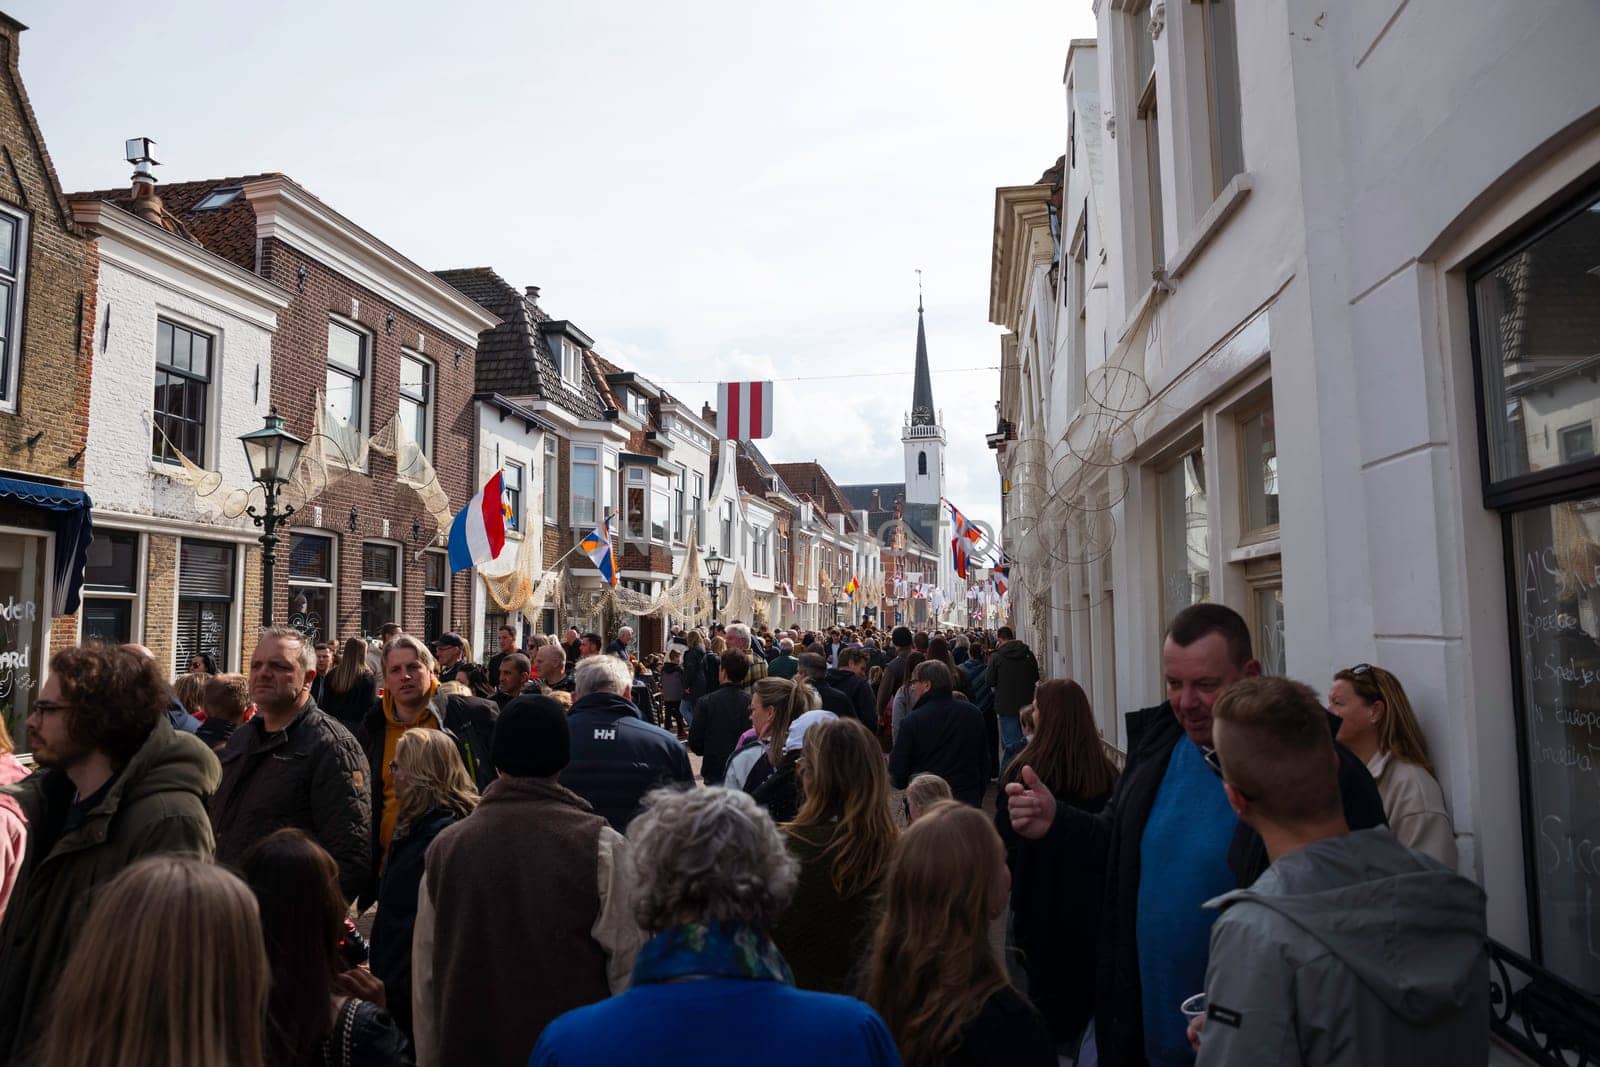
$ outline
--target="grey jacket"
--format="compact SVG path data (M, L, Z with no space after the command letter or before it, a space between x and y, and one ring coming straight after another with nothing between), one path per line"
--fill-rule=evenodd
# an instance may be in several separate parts
M1379 827L1317 842L1274 863L1250 888L1231 892L1206 903L1224 911L1212 929L1206 987L1209 1005L1197 1067L1249 1065L1349 1065L1353 1067L1487 1064L1489 1047L1489 979L1485 935L1485 895L1477 885L1398 843L1389 829Z

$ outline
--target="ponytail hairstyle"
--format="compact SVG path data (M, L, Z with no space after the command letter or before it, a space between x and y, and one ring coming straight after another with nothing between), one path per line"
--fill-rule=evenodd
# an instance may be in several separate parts
M767 758L774 769L781 764L789 729L794 720L810 709L809 695L815 693L810 687L798 679L775 678L770 675L756 683L763 704L773 710L774 716L768 736Z

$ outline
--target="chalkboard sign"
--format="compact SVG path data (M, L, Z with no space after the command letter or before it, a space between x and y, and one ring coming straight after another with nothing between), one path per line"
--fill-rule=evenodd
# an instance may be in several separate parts
M1515 590L1522 674L1528 781L1543 965L1592 994L1600 992L1600 781L1600 501L1599 497L1542 507L1514 514Z

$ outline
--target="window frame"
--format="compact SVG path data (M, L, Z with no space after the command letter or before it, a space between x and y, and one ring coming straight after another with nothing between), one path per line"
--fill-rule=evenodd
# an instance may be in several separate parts
M235 632L239 627L238 613L241 607L242 585L239 569L244 556L241 546L235 542L198 537L180 536L177 544L173 656L175 670L181 673L187 670L187 660L202 650L191 649L187 657L180 657L178 653L178 633L185 603L206 604L228 604L222 644L215 657L219 670L225 672L233 667L233 647L239 635ZM228 572L229 596L185 594L183 588L183 550L186 545L200 545L213 548L224 548L229 552Z
M673 506L671 480L659 472L653 472L648 482L646 521L648 537L652 544L665 546L672 544Z
M559 481L560 458L559 453L559 441L554 435L547 432L544 436L542 467L543 521L548 525L559 525L560 516Z
M160 411L153 396L151 408L152 442L150 462L163 466L182 466L178 456L183 455L197 466L204 467L208 460L215 421L212 416L213 394L212 387L217 378L219 335L212 330L195 325L163 310L156 315L152 389L160 391L159 377L164 374L181 379L189 385L198 385L200 393L200 417L197 423L186 415ZM193 338L204 338L207 343L207 366L205 375L161 361L161 332L163 325L172 331L174 343L179 330ZM173 443L170 433L163 436L158 430L162 419L197 426L197 456L192 456L175 446L169 456L166 446ZM162 447L157 450L156 443L162 441Z
M1236 0L1191 0L1191 6L1197 10L1202 46L1202 61L1207 122L1207 136L1206 143L1211 191L1208 203L1219 197L1233 178L1247 171L1243 138L1243 106L1242 75L1239 64L1238 24ZM1224 161L1223 124L1219 118L1220 102L1217 42L1213 20L1220 10L1232 25L1232 91L1239 109L1229 116L1235 127L1233 133L1237 146L1237 161ZM1226 162L1236 162L1236 168L1227 173L1223 173Z
M363 633L362 637L375 638L380 635L376 632L385 622L392 621L403 624L404 598L404 550L398 543L381 539L365 539L360 542L361 556L361 569L360 582L362 627L365 631L366 599L365 594L369 592L389 593L393 595L393 610L389 617L379 622L371 634ZM366 574L366 551L369 547L388 549L394 553L394 584L388 585L368 580Z
M293 619L296 612L292 611L295 589L300 588L321 590L326 598L328 607L327 617L321 620L321 628L307 635L313 642L331 640L335 631L329 625L337 621L338 609L337 591L339 574L339 537L309 529L290 529L288 540L288 555L284 563L288 593L287 607L291 609L286 620L288 624L306 634L304 625L296 626ZM294 575L292 562L295 538L315 538L327 542L328 575L327 579L315 579Z
M525 535L523 518L527 481L526 466L521 462L508 460L502 464L502 481L503 497L508 513L506 517L508 536L519 539ZM514 472L515 485L512 477Z
M357 422L349 425L354 433L365 433L369 422L374 363L375 335L357 321L331 313L328 318L329 340L324 355L324 406L328 413L337 416L342 422L347 420L328 405L328 375L338 373L354 381L357 389L355 406ZM352 376L348 370L333 363L332 334L333 329L343 329L360 340L360 373Z
M15 266L8 271L5 264L0 264L0 289L5 293L0 298L0 412L13 414L19 412L22 356L22 337L27 306L27 280L32 231L32 213L11 203L0 202L0 212L17 226L17 236L14 244Z
M584 526L597 526L600 522L602 503L601 473L603 460L601 446L573 443L570 448L569 469L569 484L571 488L569 514L570 523L575 527ZM580 467L586 467L593 471L593 482L592 511L586 518L579 513L579 495L577 491L577 472ZM593 458L579 457L580 450L593 453Z
M637 542L648 541L650 492L650 480L648 472L643 466L629 464L623 470L622 504L619 509L620 515L619 529L623 540ZM638 494L637 510L635 513L634 494Z
M574 391L581 391L583 379L583 366L582 349L569 338L562 336L560 340L560 351L558 357L560 376L563 385Z
M404 414L407 403L420 407L423 439L415 442L425 457L432 457L435 434L434 430L437 384L437 365L425 356L408 348L402 348L400 356L400 373L397 389L397 415L402 416L400 425L405 426ZM404 373L408 362L421 366L423 373L422 395L420 399L407 389Z
M144 631L144 606L147 577L147 536L142 530L99 526L94 531L95 538L103 534L109 537L133 537L133 583L131 589L94 584L88 581L86 562L85 579L81 591L78 619L78 640L85 640L84 625L88 613L86 601L95 600L115 601L129 604L130 615L127 642L142 642Z
M447 552L439 549L427 549L422 553L423 567L423 627L425 639L431 642L440 635L427 636L429 610L434 604L438 605L441 633L450 631L451 574L449 570ZM436 562L442 569L443 579L442 586L436 589L431 587L430 566Z
M1275 415L1270 392L1264 399L1250 404L1234 414L1239 485L1238 495L1240 531L1239 544L1243 546L1274 540L1280 537L1281 523L1281 487L1278 495L1280 521L1253 526L1250 514L1250 493L1255 475L1252 470L1251 457L1247 454L1248 424L1257 418L1270 418L1274 420L1273 430L1274 454L1276 459L1276 438Z
M1189 467L1192 458L1199 473L1200 490L1206 501L1206 528L1205 533L1207 588L1204 596L1199 599L1188 599L1182 607L1215 600L1217 596L1210 574L1217 558L1210 531L1210 510L1214 505L1212 489L1205 484L1205 454L1209 443L1197 436L1176 450L1176 459L1156 469L1156 516L1159 622L1162 628L1182 608L1175 603L1168 586L1169 570L1167 557L1168 509L1165 481L1175 471ZM1190 516L1187 505L1189 494L1185 492L1183 517L1185 552L1187 551ZM1183 562L1184 574L1190 574L1187 557Z

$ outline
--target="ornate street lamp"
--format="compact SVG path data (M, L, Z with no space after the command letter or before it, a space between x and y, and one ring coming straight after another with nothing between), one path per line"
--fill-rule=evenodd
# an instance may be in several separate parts
M843 593L843 587L836 583L832 587L831 592L832 596L833 626L839 626L839 607Z
M261 429L240 436L240 440L245 449L252 477L263 489L265 500L263 512L258 513L253 505L247 506L247 512L263 532L260 539L263 555L262 578L263 583L262 624L269 627L273 624L273 603L276 536L275 527L294 513L294 506L286 504L280 513L277 507L278 488L290 480L297 467L305 441L285 430L284 421L273 406Z
M712 545L704 562L710 581L710 591L712 607L712 623L717 624L717 613L719 608L720 576L724 567L726 560L718 554L716 547Z

